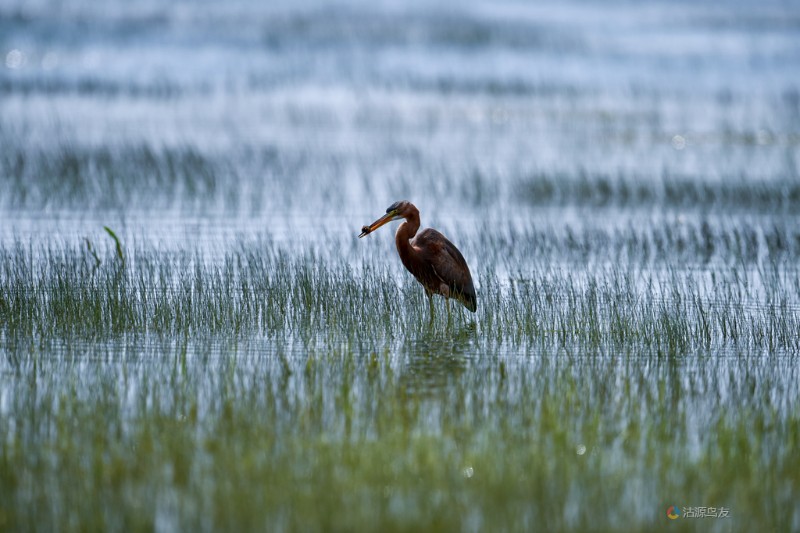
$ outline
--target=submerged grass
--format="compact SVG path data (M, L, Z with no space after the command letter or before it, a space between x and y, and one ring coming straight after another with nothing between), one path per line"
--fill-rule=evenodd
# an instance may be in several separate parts
M207 531L252 529L291 530L415 529L506 530L650 530L665 523L669 505L726 508L730 516L669 526L710 530L791 530L800 522L797 506L800 433L796 360L776 357L676 360L561 357L522 358L495 352L472 356L469 337L408 335L392 353L360 353L350 348L288 354L257 341L208 345L190 340L187 352L165 345L114 343L67 347L60 358L34 349L24 362L3 374L0 461L0 523L8 530L140 530L167 529Z

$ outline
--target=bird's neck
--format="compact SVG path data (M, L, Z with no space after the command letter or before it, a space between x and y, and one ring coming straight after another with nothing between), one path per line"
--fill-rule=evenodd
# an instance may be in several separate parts
M395 237L397 249L400 256L404 263L413 252L410 241L416 234L420 226L419 216L415 214L406 219L398 228Z

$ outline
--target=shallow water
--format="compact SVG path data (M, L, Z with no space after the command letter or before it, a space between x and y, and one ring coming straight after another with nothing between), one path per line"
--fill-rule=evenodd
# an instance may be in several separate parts
M790 2L737 1L719 5L666 2L467 3L437 8L422 2L285 2L7 2L0 4L0 273L0 312L46 285L54 291L27 310L33 328L0 323L0 415L5 474L0 475L0 527L47 530L66 514L65 529L354 529L376 523L402 529L650 529L663 523L667 504L731 506L733 519L686 524L713 530L800 529L795 450L798 442L797 344L783 334L798 322L800 237L800 10ZM283 332L256 319L242 331L208 333L193 325L176 336L135 325L114 330L105 321L63 317L62 331L47 322L63 265L88 262L87 241L104 266L115 260L115 245L103 225L119 235L134 285L160 262L173 292L189 270L238 302L248 302L245 290L212 283L227 261L278 257L329 265L339 278L380 281L340 298L386 298L395 318L374 311L374 322L396 320L372 337L350 331L325 312L286 308ZM395 255L391 226L359 241L359 229L401 198L418 205L424 226L440 228L466 255L479 291L479 304L499 307L424 328L428 306ZM625 331L626 309L652 312L640 322L653 331ZM179 312L225 313L225 302L197 305L197 293ZM670 350L644 341L671 330L680 338ZM112 316L114 295L159 295L155 286L100 298ZM87 479L71 493L72 478Z

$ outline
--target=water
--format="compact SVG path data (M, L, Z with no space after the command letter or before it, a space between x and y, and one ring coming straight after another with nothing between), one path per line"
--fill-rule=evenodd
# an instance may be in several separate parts
M712 530L799 529L796 446L798 432L797 347L781 333L797 324L800 190L800 9L791 2L742 0L721 5L667 2L473 2L436 6L423 2L105 2L4 1L0 5L0 244L7 267L0 270L0 312L45 285L55 291L28 310L32 331L0 323L0 461L0 529L50 529L64 516L65 529L358 529L376 523L398 528L585 530L658 527L669 504L728 506L733 518L697 523ZM390 324L348 329L321 304L285 310L284 329L251 325L229 335L188 328L172 335L131 327L110 335L104 320L57 315L77 334L54 334L47 307L58 296L59 252L94 247L106 269L116 251L104 225L121 237L131 280L161 261L174 291L185 273L204 268L205 290L248 301L237 277L233 292L215 291L213 270L238 257L284 257L328 265L343 279L379 279L383 287L354 284L361 292L328 295L348 303L386 298L392 319L374 309L363 319ZM423 225L440 229L463 251L477 283L480 313L425 328L427 304L397 258L389 227L359 241L358 230L402 198L419 206ZM17 245L50 274L13 286ZM222 300L211 310L197 304L198 290L179 312L231 311ZM108 314L130 289L101 299ZM628 331L630 309L651 313ZM157 284L135 294L158 295Z
M659 3L645 5L580 3L468 5L434 9L422 4L267 5L198 3L111 4L6 2L1 12L3 68L0 72L0 135L6 148L2 194L2 240L46 232L68 239L110 225L128 237L185 243L187 234L196 235L192 247L242 234L313 244L336 234L349 236L399 198L408 198L419 206L424 222L457 237L481 230L483 221L493 227L529 222L559 229L565 220L616 226L643 219L634 199L612 213L569 207L577 199L555 197L532 210L519 191L542 175L573 181L583 175L627 178L632 183L657 183L674 176L714 186L734 181L797 185L800 108L795 73L800 59L800 23L791 4L744 2L723 6ZM69 178L70 158L76 158L79 178Z

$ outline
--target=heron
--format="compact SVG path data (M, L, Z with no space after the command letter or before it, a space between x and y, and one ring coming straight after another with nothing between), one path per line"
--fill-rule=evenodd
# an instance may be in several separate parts
M456 299L474 314L477 308L477 298L469 268L463 256L453 243L437 230L428 228L417 233L420 227L419 209L409 201L398 201L388 207L385 214L368 226L363 226L359 238L366 236L391 221L405 219L396 231L395 240L398 253L404 266L423 286L430 305L431 322L434 316L433 294L439 294L445 298L449 316L449 298Z

